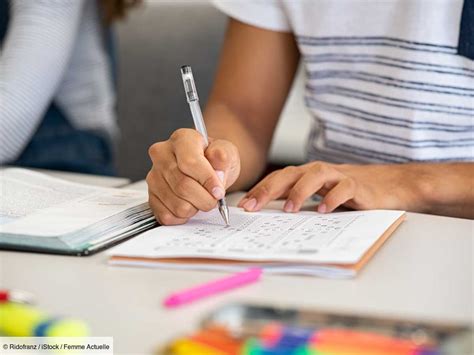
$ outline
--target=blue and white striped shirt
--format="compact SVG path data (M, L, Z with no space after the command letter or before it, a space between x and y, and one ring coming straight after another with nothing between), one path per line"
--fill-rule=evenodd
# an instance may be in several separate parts
M474 7L472 0L392 0L378 1L356 0L261 0L240 2L219 0L216 5L230 16L249 24L271 30L293 32L304 62L306 74L306 87L305 102L314 119L308 142L308 159L344 163L400 163L416 161L474 161L474 65L472 49L474 45L473 20L466 13L469 6ZM467 47L463 41L471 41Z

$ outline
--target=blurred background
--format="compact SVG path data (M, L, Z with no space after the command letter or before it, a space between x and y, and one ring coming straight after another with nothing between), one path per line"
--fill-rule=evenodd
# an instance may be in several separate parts
M181 65L188 64L192 66L202 106L204 107L213 81L220 48L223 40L227 21L227 17L214 8L210 2L205 0L173 1L149 0L129 13L126 20L117 24L118 66L118 117L121 134L117 155L118 175L137 180L143 179L150 168L150 162L147 151L149 146L155 142L167 139L174 130L183 127L193 127L192 119L184 95L179 69ZM270 154L270 164L275 165L297 164L303 162L306 142L302 137L306 137L310 122L309 117L303 105L303 84L301 67L289 99L283 111L273 142Z

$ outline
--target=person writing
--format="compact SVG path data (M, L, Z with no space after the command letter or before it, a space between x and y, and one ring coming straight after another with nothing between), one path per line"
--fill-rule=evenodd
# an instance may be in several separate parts
M168 225L184 223L199 210L209 211L227 191L244 190L255 184L265 169L267 155L275 127L291 86L300 58L305 68L306 78L305 102L313 117L313 124L308 140L308 163L300 166L289 166L271 173L251 188L238 205L248 211L258 211L271 200L285 198L284 212L298 212L307 197L317 194L323 197L317 209L321 213L331 212L340 205L355 209L396 209L461 217L474 218L474 134L473 118L474 70L471 41L473 24L469 14L470 1L439 1L436 6L422 0L407 1L391 0L382 2L286 1L263 0L252 2L217 1L216 5L230 17L216 78L204 115L210 139L206 150L202 136L195 130L179 129L168 140L151 145L149 152L153 165L147 177L150 204L159 222Z

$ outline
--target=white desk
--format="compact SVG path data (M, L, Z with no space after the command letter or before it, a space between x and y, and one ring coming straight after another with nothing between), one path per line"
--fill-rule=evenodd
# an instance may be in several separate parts
M113 336L116 354L150 354L156 346L177 335L191 330L202 316L219 306L232 302L242 301L343 311L354 313L370 313L414 318L421 320L435 320L459 322L473 322L473 252L474 226L473 221L409 213L407 219L375 256L358 277L352 280L328 280L304 277L278 276L266 276L260 283L174 310L165 310L159 304L168 293L220 276L214 272L194 272L116 267L107 266L104 253L82 258L11 252L0 252L0 283L1 287L22 289L36 294L40 307L56 315L61 314L79 317L88 321L95 336ZM144 184L135 184L134 188L143 188ZM235 203L237 195L228 200Z

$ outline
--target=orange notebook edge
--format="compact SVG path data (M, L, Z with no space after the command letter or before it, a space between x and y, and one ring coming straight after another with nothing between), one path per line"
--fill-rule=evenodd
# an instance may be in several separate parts
M403 213L397 220L393 222L390 226L365 253L360 259L357 263L344 265L345 264L327 264L327 266L331 266L342 269L352 269L356 273L360 271L389 238L400 225L406 218L406 213Z
M153 263L182 263L205 264L246 265L244 264L253 265L257 263L262 265L267 264L278 264L278 262L272 261L265 262L260 261L256 262L248 261L226 259L208 258L157 258L139 257L117 256L111 256L108 260L112 262L129 261ZM406 218L406 213L403 213L397 220L392 223L376 241L355 264L322 263L308 264L309 265L318 266L337 269L352 270L355 274L361 270L388 239L399 226Z

